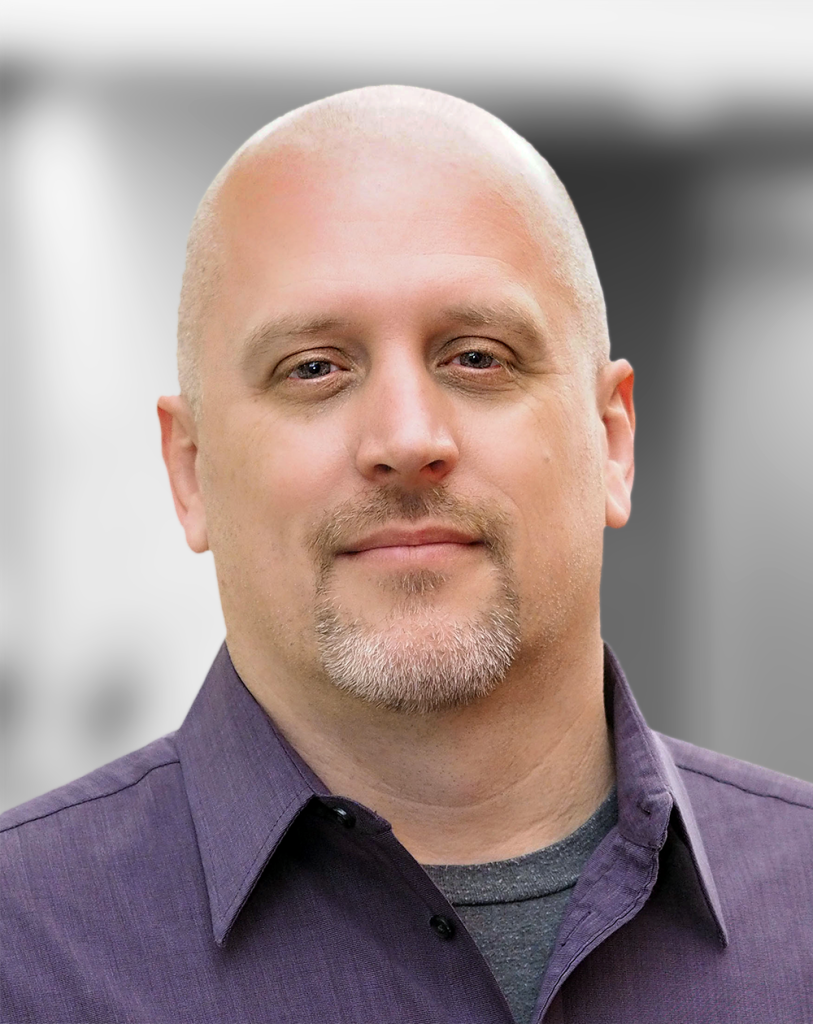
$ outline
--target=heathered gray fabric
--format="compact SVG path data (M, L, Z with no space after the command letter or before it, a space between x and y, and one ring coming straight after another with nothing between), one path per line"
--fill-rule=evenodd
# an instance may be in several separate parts
M425 870L455 908L489 964L511 1008L516 1024L527 1024L531 1019L543 975L566 906L581 871L596 848L617 821L618 813L616 791L614 787L610 794L589 820L564 839L540 850L518 858L472 865L424 865Z

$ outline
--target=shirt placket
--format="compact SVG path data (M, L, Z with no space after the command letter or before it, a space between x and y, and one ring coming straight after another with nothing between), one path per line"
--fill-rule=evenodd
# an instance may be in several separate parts
M659 854L658 848L643 846L623 837L616 828L595 853L582 875L564 917L541 987L533 1024L559 1024L565 1021L562 997L562 986L589 954L638 913L649 898L657 879Z

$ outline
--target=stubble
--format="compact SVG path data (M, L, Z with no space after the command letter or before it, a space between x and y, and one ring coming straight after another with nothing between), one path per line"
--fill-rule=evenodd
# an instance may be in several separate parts
M519 597L508 555L509 525L503 513L454 497L441 487L417 493L383 489L362 502L352 501L332 511L328 520L315 528L309 545L317 561L315 628L319 658L326 675L339 690L376 706L405 713L424 714L468 705L491 694L507 674L520 649ZM335 586L335 558L347 540L388 523L416 521L426 518L480 537L486 557L493 563L493 594L469 614L454 616L439 611L436 603L448 581L447 573L424 569L407 569L383 575L379 584L392 610L375 625L349 612L338 597Z

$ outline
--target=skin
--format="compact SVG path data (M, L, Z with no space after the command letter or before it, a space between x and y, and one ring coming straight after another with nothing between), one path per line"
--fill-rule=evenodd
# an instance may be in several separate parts
M633 469L633 371L625 360L602 360L598 368L576 326L578 303L556 266L538 215L557 203L544 177L527 170L535 195L533 208L512 189L518 157L498 138L462 143L453 130L427 144L419 119L393 140L327 138L322 146L301 145L288 129L243 149L222 180L215 202L225 266L216 301L208 313L201 357L202 402L195 415L182 395L159 399L162 443L177 512L193 551L213 550L232 660L246 686L331 791L362 802L388 819L402 844L422 863L471 863L518 856L563 838L592 814L614 783L612 748L604 716L599 594L603 528L623 526L629 517ZM522 647L506 677L488 696L462 706L415 714L376 706L338 690L322 670L313 629L319 570L311 541L332 518L380 496L427 496L439 491L499 523L519 602ZM428 622L450 630L495 599L496 566L482 543L448 542L328 553L334 594L348 613L382 630L396 621L405 634L424 635ZM407 602L393 581L426 569L442 575L441 584ZM306 335L289 329L304 318L336 321ZM472 307L489 312L478 326L460 312ZM448 523L448 517L428 515L417 526ZM359 540L351 525L342 540L346 548ZM405 149L404 132L421 144ZM414 526L396 513L391 524Z

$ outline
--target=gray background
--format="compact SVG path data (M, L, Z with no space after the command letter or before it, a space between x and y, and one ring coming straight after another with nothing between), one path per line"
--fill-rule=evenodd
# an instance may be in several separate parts
M24 33L3 61L2 311L0 565L0 697L3 743L0 806L11 806L178 726L224 634L210 558L188 553L174 515L159 453L155 397L174 390L174 322L186 231L200 195L230 153L263 123L298 104L346 88L392 79L443 89L486 106L531 140L558 170L583 218L605 288L614 352L635 366L638 424L634 514L626 530L608 531L603 599L604 634L619 655L650 723L663 731L813 780L811 671L806 651L813 571L810 394L813 377L813 87L801 76L782 90L748 89L732 70L728 92L708 82L681 106L651 68L622 90L575 68L545 76L530 61L486 75L447 65L435 52L418 63L402 52L390 69L361 49L325 69L313 51L298 61L227 60L142 59L129 50L118 60L39 50Z

